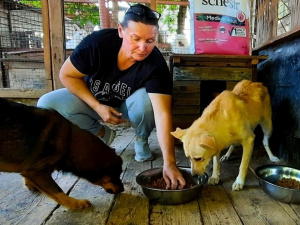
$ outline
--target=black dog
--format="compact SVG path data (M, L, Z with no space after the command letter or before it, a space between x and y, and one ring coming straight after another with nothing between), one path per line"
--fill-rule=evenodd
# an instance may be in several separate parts
M66 195L52 178L51 174L55 170L66 172L70 172L77 176L85 179L94 184L102 186L109 193L119 193L125 190L120 179L122 171L122 159L109 147L94 135L87 131L82 130L55 111L43 109L18 103L0 98L0 171L20 173L24 178L26 186L31 190L38 190L47 195L59 204L71 209L81 209L92 205L88 200L79 200Z

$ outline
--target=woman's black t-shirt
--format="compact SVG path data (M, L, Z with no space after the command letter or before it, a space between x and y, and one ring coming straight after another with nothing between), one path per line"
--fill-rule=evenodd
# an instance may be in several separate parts
M118 53L122 44L122 39L119 37L117 29L104 29L99 31L96 31L84 38L79 45L75 48L70 57L70 60L77 70L86 75L85 80L91 92L101 103L115 107L119 107L122 102L135 91L141 87L145 87L148 93L158 93L171 95L173 86L172 77L165 60L156 46L149 56L142 61L138 61L127 69L122 71L118 69L117 61Z

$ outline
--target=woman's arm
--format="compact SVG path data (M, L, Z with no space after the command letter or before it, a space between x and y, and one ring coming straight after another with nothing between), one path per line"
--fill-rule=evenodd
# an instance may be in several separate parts
M172 119L171 106L172 96L170 95L153 93L149 93L149 95L153 108L156 126L157 134L158 141L162 151L164 162L163 168L163 172L164 178L167 184L167 187L171 187L173 189L180 189L184 187L185 181L181 173L178 169L176 163L175 154L174 139L170 132L173 131Z
M68 57L62 66L59 75L59 77L63 85L72 93L81 99L97 112L104 122L115 124L123 123L126 121L117 117L121 117L121 113L120 113L113 108L109 106L100 103L93 95L90 91L83 78L87 76L76 69L70 60Z

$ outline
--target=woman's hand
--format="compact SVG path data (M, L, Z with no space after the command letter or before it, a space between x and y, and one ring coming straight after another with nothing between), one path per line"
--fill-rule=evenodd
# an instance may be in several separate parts
M115 125L127 122L128 121L122 118L122 114L116 110L112 107L102 104L99 103L95 108L93 108L99 115L102 118L103 122L108 123Z
M177 164L168 164L163 166L163 176L166 182L166 188L175 190L178 189L182 189L185 185L186 183L181 173L176 165Z

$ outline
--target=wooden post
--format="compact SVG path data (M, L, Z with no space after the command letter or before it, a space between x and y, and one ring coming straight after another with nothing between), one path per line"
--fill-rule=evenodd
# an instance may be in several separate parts
M101 29L108 28L110 28L110 19L108 10L105 5L105 0L99 0L99 7L100 21L100 25Z
M46 88L46 92L53 90L52 71L51 53L50 40L50 26L49 15L48 0L42 0L42 13L43 29L44 37L43 35L44 53L44 66L45 70Z
M52 72L53 81L53 85L54 89L57 89L63 87L63 86L59 79L59 72L61 67L65 60L65 46L64 17L64 13L63 0L59 0L55 1L51 0L48 0L49 18L50 37L51 49Z
M157 0L151 0L150 8L153 10L156 10L157 8Z
M118 8L119 10L118 4L118 0L113 0L112 3L112 8L111 27L113 28L117 28L118 22L119 22L118 19Z

